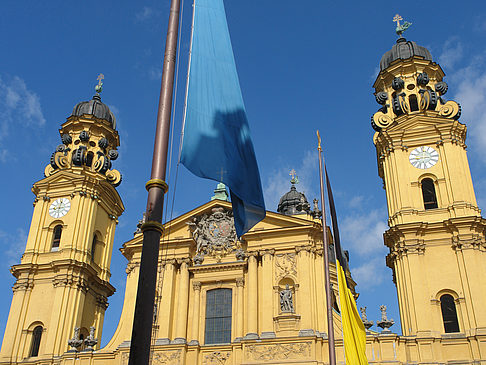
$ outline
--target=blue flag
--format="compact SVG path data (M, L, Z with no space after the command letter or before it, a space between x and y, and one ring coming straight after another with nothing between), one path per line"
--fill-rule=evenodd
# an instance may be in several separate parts
M235 226L239 238L265 217L265 208L260 178L240 87L227 24L223 0L195 0L194 9L194 19L184 126L184 132L181 161L191 172L200 177L222 182L228 186L230 190Z

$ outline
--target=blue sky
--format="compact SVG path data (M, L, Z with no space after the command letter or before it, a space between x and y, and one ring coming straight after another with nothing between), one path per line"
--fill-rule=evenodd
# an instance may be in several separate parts
M391 280L391 270L385 266L386 249L382 239L387 217L385 195L377 170L370 118L379 107L374 100L372 85L377 75L380 58L395 42L393 17L397 12L414 25L405 33L407 38L427 47L445 71L449 89L447 97L461 103L463 111L461 121L468 124L468 155L480 208L486 204L486 153L486 77L486 3L447 1L438 2L342 1L246 1L226 0L225 5L241 84L262 179L267 208L275 212L279 197L289 190L289 172L293 167L299 176L298 190L305 192L310 201L319 194L315 131L320 128L329 173L332 180L344 245L351 253L350 265L360 293L358 306L368 306L368 318L375 321L379 318L379 304L388 304L390 317L399 320L395 287ZM18 262L24 249L32 213L32 183L42 178L51 153L60 142L57 130L77 102L90 99L99 73L105 74L103 100L115 114L121 139L120 157L113 165L124 174L119 191L127 208L117 228L112 263L112 283L117 288L106 314L102 343L106 343L115 330L123 303L126 260L117 249L132 236L145 205L146 195L144 184L149 177L169 1L88 1L79 2L53 1L46 2L24 1L4 3L0 15L0 166L1 176L0 245L4 259L0 263L0 338L4 331L11 299L13 278L7 269ZM180 166L174 205L167 210L175 217L209 200L216 183L196 178ZM174 155L177 155L189 41L191 2L185 0L174 132ZM169 184L173 188L175 159ZM399 324L391 328L400 334Z

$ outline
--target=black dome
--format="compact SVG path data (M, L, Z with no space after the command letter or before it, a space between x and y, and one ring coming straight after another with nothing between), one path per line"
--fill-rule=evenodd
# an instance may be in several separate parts
M108 106L101 102L101 97L97 94L93 96L92 100L78 103L73 109L72 116L81 116L85 114L89 114L94 116L97 118L106 120L111 123L112 127L115 128L117 123L113 114L108 107Z
M287 215L302 214L307 214L310 210L310 206L304 194L297 191L295 186L292 184L290 191L283 195L280 200L278 205L277 212Z
M393 46L391 50L385 53L382 57L380 63L380 70L384 70L394 61L398 59L406 59L410 58L414 56L418 56L422 57L426 60L432 61L432 57L430 52L424 47L418 45L412 41L408 41L401 36Z

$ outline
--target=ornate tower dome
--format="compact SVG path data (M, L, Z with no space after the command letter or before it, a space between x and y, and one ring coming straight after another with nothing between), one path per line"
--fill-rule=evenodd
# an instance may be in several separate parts
M111 125L114 129L116 126L116 122L115 118L113 114L110 110L108 106L101 102L101 98L99 94L100 93L96 93L91 100L78 103L73 109L72 116L76 116L79 117L86 114L91 115L97 118L107 120Z
M298 182L298 178L295 174L295 170L292 170L290 174L292 177L291 182L291 186L290 191L284 194L281 198L278 205L277 212L286 215L306 214L310 212L310 205L305 197L304 193L298 192L295 186Z
M101 98L99 94L102 90L102 84L103 74L98 77L99 82L95 89L96 93L92 100L80 102L75 106L71 115L61 127L60 134L62 144L58 145L55 151L51 156L50 163L45 170L45 176L49 176L61 170L67 170L78 173L87 170L95 173L98 179L105 180L116 187L121 183L121 175L118 170L112 169L112 162L118 158L119 135L115 128L115 118L108 106L101 102Z
M412 41L408 41L404 38L400 37L392 47L391 50L387 51L382 57L380 63L380 71L386 70L390 64L396 60L401 59L407 59L416 56L421 57L425 60L432 61L432 57L430 52L425 48Z

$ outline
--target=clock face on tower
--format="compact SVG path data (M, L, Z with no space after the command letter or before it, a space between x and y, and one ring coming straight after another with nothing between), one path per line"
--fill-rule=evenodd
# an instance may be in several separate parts
M415 149L411 152L409 156L409 160L412 165L417 168L423 169L427 169L435 165L438 161L439 157L438 152L434 148L427 146L422 146Z
M60 218L66 215L70 209L70 203L69 199L65 198L58 198L50 205L49 209L49 213L51 217L56 218Z

